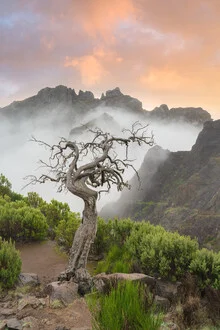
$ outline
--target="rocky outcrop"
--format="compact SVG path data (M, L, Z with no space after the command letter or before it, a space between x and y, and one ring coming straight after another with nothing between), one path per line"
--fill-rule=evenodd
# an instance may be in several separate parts
M101 215L107 217L119 216L124 217L130 217L135 220L148 220L155 224L160 224L169 230L178 230L180 233L189 235L198 238L200 244L216 249L220 248L220 238L219 234L220 230L220 120L214 121L206 122L203 129L199 135L196 142L191 151L179 152L170 152L159 147L153 147L148 153L140 169L139 173L142 183L141 191L136 189L138 185L136 177L132 179L131 183L134 189L130 192L125 192L117 203L113 205L109 205L102 210Z
M101 99L104 103L104 105L110 107L114 107L126 109L132 111L138 112L139 111L143 111L142 104L139 100L128 95L123 95L125 94L121 93L120 89L118 87L114 89L107 91L105 97L103 94L101 98Z
M49 283L47 286L46 292L48 293L50 298L50 302L52 303L57 301L64 305L64 306L69 304L73 302L77 297L78 299L78 286L77 284L73 282L69 282L65 281L63 282L57 281L55 282Z
M196 108L191 107L181 108L183 107L169 109L167 105L163 104L158 107L157 107L150 112L148 114L149 118L152 119L159 119L163 121L184 121L190 123L194 123L200 125L201 125L207 121L211 121L211 115L200 107Z

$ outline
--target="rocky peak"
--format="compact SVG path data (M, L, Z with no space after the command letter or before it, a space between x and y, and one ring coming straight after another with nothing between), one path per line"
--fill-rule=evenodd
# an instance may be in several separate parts
M178 121L182 120L187 122L194 123L199 125L203 125L204 122L212 120L211 119L211 115L205 110L200 107L196 108L192 107L181 108L183 107L169 109L167 105L163 104L158 107L155 107L152 111L148 112L150 118L155 118L165 120L174 121Z
M106 91L106 97L109 97L107 98L122 96L123 94L121 92L119 87L114 88L116 89Z
M178 108L174 108L170 109L170 118L171 116L174 120L177 119L183 119L188 122L200 124L202 125L204 122L212 120L211 119L211 115L205 110L200 107L195 108L193 107L186 107L184 108L180 107Z
M139 100L128 95L124 95L117 86L116 88L112 90L108 90L106 93L106 95L102 94L101 99L101 101L104 101L106 106L122 108L134 111L143 111L142 104Z
M52 88L47 87L39 91L36 97L37 98L38 97L39 98L41 102L45 103L60 102L58 103L64 102L71 103L77 96L74 89L68 88L62 85L59 85L58 87Z
M91 91L87 91L83 92L84 91L80 90L78 96L80 100L87 101L93 101L94 99L94 95Z
M167 105L165 104L163 104L158 107L156 107L151 111L150 115L154 117L158 117L162 119L164 119L168 117L169 117L169 109Z

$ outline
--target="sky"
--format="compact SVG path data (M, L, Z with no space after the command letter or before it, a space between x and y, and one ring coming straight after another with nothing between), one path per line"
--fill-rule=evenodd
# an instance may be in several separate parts
M220 0L73 0L0 0L0 108L16 100L20 100L33 95L46 86L53 87L61 84L79 90L90 90L98 97L107 90L112 89L118 86L124 94L128 94L141 100L145 109L151 109L165 102L169 107L186 106L200 106L209 111L215 119L220 118L220 22L219 18L220 6Z

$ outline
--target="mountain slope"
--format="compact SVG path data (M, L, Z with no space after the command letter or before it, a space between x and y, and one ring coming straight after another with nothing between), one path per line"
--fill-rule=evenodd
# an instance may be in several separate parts
M106 217L119 216L129 216L133 219L138 220L148 220L153 223L163 225L166 229L173 230L177 230L182 233L191 235L193 237L198 237L200 243L209 247L216 248L220 248L220 120L206 122L203 129L199 135L196 142L191 151L177 152L170 152L157 146L149 150L141 167L139 173L142 183L141 190L138 190L138 184L136 176L130 181L134 189L130 192L124 192L119 200L116 204L106 206L102 211L102 215Z

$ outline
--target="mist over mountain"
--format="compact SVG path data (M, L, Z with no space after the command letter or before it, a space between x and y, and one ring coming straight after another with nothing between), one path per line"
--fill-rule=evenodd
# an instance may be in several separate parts
M182 150L189 150L195 142L204 122L211 119L210 114L201 108L177 108L169 109L167 105L162 105L150 111L144 110L140 101L128 95L124 95L118 88L103 93L100 98L95 98L92 92L88 91L76 93L73 89L61 85L54 88L45 88L39 91L38 94L22 101L14 102L8 106L0 109L0 146L1 150L0 171L6 175L12 183L14 190L21 193L21 189L26 183L23 179L26 175L43 173L45 169L38 169L38 159L48 160L48 152L34 143L29 142L31 136L52 144L57 143L61 136L79 141L91 139L91 133L87 130L98 127L115 135L121 135L122 128L130 128L135 121L139 121L144 125L149 123L149 136L153 130L155 138L155 143L166 149L173 151ZM22 193L29 191L36 191L47 200L53 198L69 202L72 209L77 211L82 209L82 202L70 194L56 194L56 187L52 184L27 187ZM148 149L146 147L141 149L131 148L131 158L135 159L134 166L138 169L141 165ZM114 191L112 193L102 197L99 208L106 203L119 197L119 194ZM129 170L125 179L131 179L133 173Z
M220 120L206 122L194 145L190 151L185 151L171 152L160 147L156 146L149 150L139 171L140 179L142 184L140 190L137 177L133 177L131 181L133 188L131 192L123 192L121 198L114 204L110 204L103 208L101 214L106 217L115 217L113 216L130 217L138 221L143 220L148 220L154 224L160 224L169 230L177 230L183 234L188 234L199 239L200 243L208 247L220 249L220 138Z

